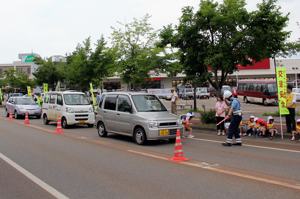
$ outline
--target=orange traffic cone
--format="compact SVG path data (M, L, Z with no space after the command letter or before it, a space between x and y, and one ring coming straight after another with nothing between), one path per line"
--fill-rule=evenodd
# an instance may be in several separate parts
M184 157L182 145L180 135L181 137L180 132L180 131L178 128L176 134L176 139L174 151L174 155L170 160L178 162L185 161L189 160L188 159Z
M28 112L26 112L25 115L24 125L30 125L29 117L28 116Z
M13 115L10 111L9 116L9 120L12 121L13 119Z
M61 124L61 118L62 117L58 116L57 124L56 131L55 133L58 134L62 134L63 132L63 130Z

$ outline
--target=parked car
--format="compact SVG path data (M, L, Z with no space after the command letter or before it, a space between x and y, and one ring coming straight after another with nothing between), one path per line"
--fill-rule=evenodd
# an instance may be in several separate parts
M24 117L26 113L27 112L29 116L34 116L38 118L38 119L41 118L41 109L31 97L10 97L7 102L5 109L7 118L11 112L12 115L13 113L16 120L22 116Z
M194 95L194 88L184 88L183 92L182 93L182 97L181 95L182 99L193 99Z
M85 124L89 127L93 127L95 122L95 116L93 108L89 101L87 96L83 92L69 91L65 91L61 92L52 92L46 93L44 97L44 101L42 107L42 112L43 122L45 125L49 124L49 121L56 121L60 115L61 119L62 127L66 128L70 125L81 124Z
M206 87L200 87L196 88L196 94L197 98L209 99L210 95L209 91L208 93L208 88Z
M175 115L170 113L156 95L143 93L123 92L105 93L99 104L99 109L96 118L96 126L99 137L105 137L109 133L113 133L132 136L137 144L142 145L146 143L149 140L170 139L171 141L175 141L177 128L182 132L183 130L181 120Z

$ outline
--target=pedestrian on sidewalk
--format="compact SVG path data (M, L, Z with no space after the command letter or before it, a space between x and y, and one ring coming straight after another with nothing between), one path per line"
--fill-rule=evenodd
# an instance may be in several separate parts
M228 107L224 100L222 96L218 96L217 99L217 101L215 105L216 116L215 114L216 119L217 129L217 134L218 136L223 135L225 135L225 130L224 125L225 121L223 121L225 117L226 111L228 108ZM222 121L224 122L221 122Z
M171 99L171 113L176 114L177 114L177 106L178 96L174 88L172 89L171 90L171 94L172 92Z
M235 145L240 146L242 145L242 141L240 135L240 131L239 126L241 122L242 118L242 115L240 103L238 99L238 98L233 97L232 92L227 90L225 91L224 92L223 97L228 106L230 106L229 112L225 118L231 118L226 141L221 145L226 146L230 146ZM233 135L235 138L235 143L233 143Z
M287 133L293 133L291 132L296 131L295 112L296 106L296 96L293 92L292 94L292 88L294 88L290 85L288 85L287 88L287 93L286 104L289 111L289 114L286 115L286 121Z

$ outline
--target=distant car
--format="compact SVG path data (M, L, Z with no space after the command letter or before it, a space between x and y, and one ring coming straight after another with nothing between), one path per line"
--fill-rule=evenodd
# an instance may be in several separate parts
M7 118L8 117L10 112L11 113L14 114L15 119L17 119L21 117L22 116L24 117L26 113L27 112L29 116L34 116L38 118L39 120L41 117L41 109L31 97L10 97L7 102L5 109Z
M202 99L209 99L210 95L209 91L208 93L208 88L206 87L199 87L197 88L196 89L196 94L197 98Z
M293 87L292 92L295 93L296 97L296 101L300 101L300 88L294 88Z
M9 93L8 95L8 99L11 97L19 97L24 95L21 93Z

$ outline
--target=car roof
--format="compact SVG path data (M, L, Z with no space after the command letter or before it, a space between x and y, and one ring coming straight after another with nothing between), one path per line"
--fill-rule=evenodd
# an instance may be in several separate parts
M103 93L103 95L153 95L155 94L140 92L106 92L108 93Z
M83 92L77 91L51 91L47 93L45 94L85 94Z

